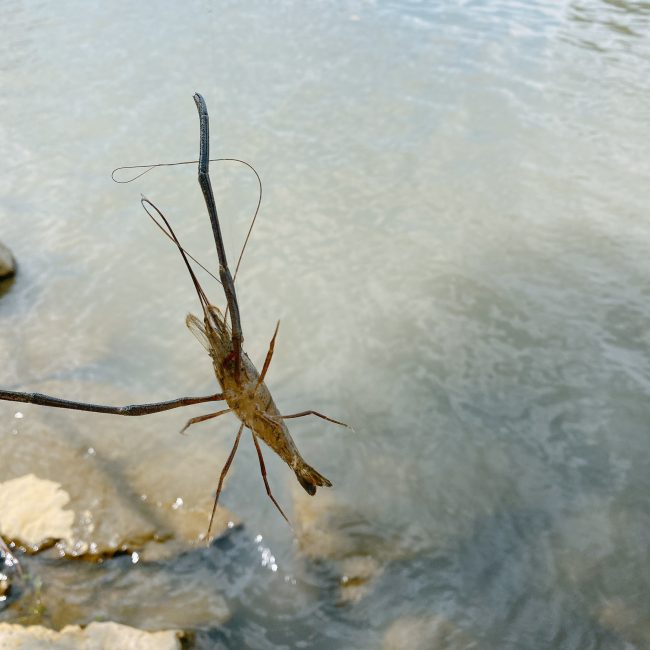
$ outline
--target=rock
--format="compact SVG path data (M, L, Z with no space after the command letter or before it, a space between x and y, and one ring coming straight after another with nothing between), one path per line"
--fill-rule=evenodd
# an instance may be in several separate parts
M144 561L164 560L192 548L202 548L206 545L205 536L213 503L215 486L215 476L226 457L223 451L213 457L207 455L193 463L197 473L189 472L170 483L169 477L179 473L179 457L175 450L161 448L151 453L135 471L133 482L147 497L146 504L155 514L156 520L164 524L165 530L169 531L169 539L153 539L142 548L141 557ZM224 506L217 506L210 536L215 540L241 525L241 520ZM181 442L185 442L185 436L177 436ZM141 482L140 477L147 479Z
M37 574L24 589L15 577L0 568L13 582L12 604L3 610L3 620L61 628L101 620L149 630L194 629L222 624L231 616L222 592L222 583L209 571L188 574L178 566L193 565L214 549L206 550L204 536L212 506L216 476L228 453L210 435L179 436L178 431L188 416L174 413L140 420L0 403L0 474L9 497L17 496L8 511L0 502L0 530L8 526L7 539L35 550L46 545L35 537L60 539L48 553L49 560L38 564ZM41 535L27 535L5 515L17 509L26 517L40 519L44 503L57 506L58 524ZM126 404L135 401L127 392L91 383L85 388L92 399L100 403ZM46 393L83 400L78 388L57 379L36 387ZM218 509L212 533L216 537L235 528L237 519L225 509ZM40 502L23 498L28 489L21 483L30 473L37 484L50 486ZM71 561L65 558L87 558L90 562ZM122 649L123 643L107 645Z
M581 499L581 507L579 511L562 519L557 525L553 535L555 560L560 587L564 589L566 581L570 589L585 594L589 610L603 628L613 631L626 642L640 648L650 648L650 604L647 598L638 598L640 580L644 585L644 578L638 572L638 566L644 553L639 541L647 539L647 531L650 520L644 507L632 507L621 502L624 498L615 499L605 496L594 496L588 499ZM592 589L595 584L600 585L597 590Z
M61 413L22 405L19 411L14 406L1 431L3 452L0 456L0 477L15 479L31 474L58 486L70 498L65 511L66 525L46 532L51 538L58 539L57 550L62 555L76 557L105 557L120 553L139 552L144 560L158 560L202 545L212 505L215 472L226 455L225 451L208 446L198 437L178 436L178 425L168 425L169 434L155 436L161 424L118 421L114 418L73 413ZM224 508L218 508L212 533L216 537L230 531L239 520ZM33 551L41 547L21 538L19 526L4 530L7 524L4 507L0 506L0 528L8 541L15 541ZM27 503L21 495L8 512L18 507L26 522L42 510L42 503L31 498ZM103 397L100 390L91 391L101 402L128 403L127 397ZM63 385L59 388L54 385L46 391L56 395L68 395L72 392Z
M310 559L320 559L339 560L345 557L358 554L358 549L353 538L344 532L346 527L342 525L352 514L351 509L338 501L332 492L322 490L314 497L305 494L299 486L292 486L296 535L299 549L304 556Z
M372 582L375 579L383 572L383 568L378 559L367 555L346 558L340 562L340 571L343 573L340 579L341 589L341 600L342 604L352 604L361 600L370 590Z
M602 626L613 630L625 640L636 644L640 647L650 647L650 621L647 616L643 613L628 605L619 597L609 599L605 602L597 613L597 617L599 622Z
M382 650L401 650L405 648L412 650L467 650L479 648L477 643L469 638L465 633L448 620L438 615L434 615L426 617L406 617L400 618L393 622L385 633Z
M5 603L12 592L16 587L21 588L24 582L24 574L21 565L16 557L4 541L3 537L0 534L0 603Z
M16 268L15 261L11 252L5 245L0 242L0 280L13 276Z
M225 579L216 575L212 570L201 571L201 559L212 553L203 549L182 554L169 562L142 563L135 551L129 559L122 556L106 560L100 563L73 561L44 562L39 564L37 580L38 588L34 593L33 604L18 601L11 612L13 622L26 623L23 618L15 618L19 608L28 616L35 609L40 609L36 616L28 618L30 624L43 624L59 630L67 625L82 625L98 620L109 621L137 628L153 630L214 628L227 622L231 615L228 605L222 594Z
M182 633L174 630L155 632L148 632L110 622L92 623L85 628L77 626L67 626L59 632L40 626L24 626L4 623L0 624L0 649L5 650L39 650L46 648L53 650L100 650L116 648L123 650L180 650Z
M0 483L0 533L7 539L24 546L30 551L35 552L45 545L60 540L70 542L72 537L72 526L75 516L73 511L64 509L71 499L58 483L37 478L34 474L29 474Z
M339 596L341 604L352 604L358 602L370 591L373 582L382 572L386 560L385 551L375 539L370 540L361 535L355 535L347 523L352 521L356 524L363 519L358 512L341 502L330 492L320 491L316 497L307 496L301 488L293 487L295 527L299 550L307 560L327 560L331 562L333 569L339 576L341 591Z

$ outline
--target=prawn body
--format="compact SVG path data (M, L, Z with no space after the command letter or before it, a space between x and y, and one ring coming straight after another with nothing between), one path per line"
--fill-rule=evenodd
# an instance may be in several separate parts
M317 487L325 486L330 488L331 482L306 463L299 452L264 380L246 353L242 349L240 359L239 378L237 374L235 351L229 326L221 312L216 306L209 304L204 306L204 323L190 313L186 320L186 324L210 354L216 378L222 389L224 398L230 410L235 413L242 424L251 430L256 437L264 441L294 472L300 484L311 495L315 495Z

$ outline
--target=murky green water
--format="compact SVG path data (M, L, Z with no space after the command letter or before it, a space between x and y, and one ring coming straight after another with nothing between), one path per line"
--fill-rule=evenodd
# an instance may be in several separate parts
M5 3L1 72L0 239L14 250L21 272L0 302L0 386L118 404L215 391L209 359L183 326L184 315L199 308L177 253L148 222L138 203L142 191L170 216L187 248L207 264L217 263L193 167L159 170L130 185L113 185L109 172L118 165L194 159L199 139L192 92L203 92L211 112L213 153L253 161L265 181L262 213L238 281L247 351L260 363L278 317L283 320L268 382L283 412L313 408L354 424L355 435L318 420L293 421L291 431L304 456L335 483L330 495L321 491L308 506L295 498L291 471L266 453L272 486L296 522L315 517L317 533L299 545L266 497L250 439L243 441L223 502L244 524L214 545L136 564L129 555L97 564L38 556L24 559L46 605L32 620L55 626L109 618L145 628L180 627L194 631L197 648L381 648L401 624L429 648L442 620L455 632L439 647L620 649L650 647L650 472L650 266L648 105L650 5L644 2L397 2L147 3ZM2 404L0 412L4 480L32 462L61 483L91 470L127 504L157 501L160 512L208 499L237 424L227 419L197 426L188 439L176 434L190 413L173 412L139 421ZM213 166L213 180L232 260L256 201L254 178L237 167ZM109 516L114 501L94 479L84 485L95 522ZM18 600L0 603L0 620L11 621L24 614ZM349 584L371 577L354 595ZM32 449L28 459L6 455Z

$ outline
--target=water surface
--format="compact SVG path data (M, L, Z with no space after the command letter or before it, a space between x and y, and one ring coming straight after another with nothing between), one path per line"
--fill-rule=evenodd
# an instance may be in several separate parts
M643 2L418 2L386 1L156 4L4 3L6 30L1 68L0 237L19 259L19 276L0 301L0 385L122 404L214 391L210 361L183 326L184 315L199 308L178 254L151 225L137 202L143 192L170 216L187 248L206 264L217 265L194 168L159 170L130 185L113 185L109 172L118 165L194 159L199 135L192 92L203 92L212 116L213 154L251 160L265 181L262 212L238 280L246 348L261 363L277 318L283 320L268 382L283 412L316 409L354 424L354 435L315 419L292 422L291 430L305 457L334 482L334 489L312 500L330 544L300 546L265 496L250 439L242 445L223 502L244 524L212 547L147 564L119 558L100 564L28 558L26 566L71 605L41 618L54 626L103 618L160 628L159 606L135 608L151 591L170 608L166 621L195 631L195 647L375 648L398 621L448 621L458 633L447 647L619 649L650 646L649 498L650 264L648 113L650 8ZM220 459L237 429L232 419L198 425L187 439L175 434L190 414L174 413L126 422L85 414L41 411L0 405L0 437L27 435L35 428L95 450L107 474L126 481L125 499L210 499ZM256 201L254 178L236 166L213 166L213 179L231 261L235 258ZM271 483L295 519L301 517L290 470L266 453ZM230 619L174 619L192 594L227 605ZM345 600L345 572L366 560L371 578L358 598ZM17 620L15 606L5 607L0 620ZM213 282L208 293L221 302L220 288Z

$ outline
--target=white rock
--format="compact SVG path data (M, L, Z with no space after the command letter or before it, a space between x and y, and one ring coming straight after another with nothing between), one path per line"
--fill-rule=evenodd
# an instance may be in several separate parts
M383 572L383 567L378 559L368 555L363 556L355 556L346 558L340 562L340 570L342 574L340 579L341 589L341 602L347 604L351 604L359 602L371 589L373 581Z
M468 650L478 648L477 644L451 622L440 616L435 615L427 617L406 617L400 618L393 622L385 634L382 650L401 650L407 648L411 650Z
M16 407L12 406L5 411L9 417L5 421L16 435L4 435L0 464L0 478L14 479L31 474L61 485L70 498L67 508L75 513L71 538L65 537L57 545L58 550L68 556L110 556L117 552L139 552L143 560L159 560L195 547L204 547L203 540L213 503L214 475L228 453L210 444L212 453L197 454L207 445L198 437L174 435L173 422L169 427L173 435L164 433L153 440L157 422L131 422L132 418L91 417L87 414L61 414L63 425L53 416L52 409L26 406L20 409L21 418L15 419ZM234 514L218 508L212 533L215 537L229 532L228 522L239 523ZM87 389L99 403L129 403L127 394L115 397L103 395L98 386ZM59 387L57 383L38 388L49 394L77 397L64 383ZM34 512L24 515L30 518L42 507L39 502L29 500ZM4 513L0 509L0 532ZM77 418L84 420L81 426L76 426ZM7 535L7 541L17 541ZM186 456L187 447L193 447Z
M15 261L11 252L7 247L0 242L0 279L12 276L15 272Z
M60 485L53 481L40 479L31 473L0 483L0 532L7 539L24 545L33 551L37 551L42 545L49 541L62 540L70 541L72 535L72 526L75 516L73 511L63 509L70 499L67 492L61 489Z
M317 497L307 496L300 487L292 487L296 533L299 549L305 557L318 560L339 560L359 553L354 540L346 532L345 521L354 515L348 506L340 502L332 492L319 491Z
M40 626L24 626L12 624L0 624L0 650L41 650L46 647L50 650L110 650L114 649L127 650L180 650L181 646L180 639L183 633L173 630L154 632L148 632L110 622L92 623L83 629L78 626L67 626L59 632Z
M350 528L345 522L359 520L359 515L348 505L341 502L332 492L320 491L316 497L307 496L300 487L293 487L295 528L298 547L303 557L312 560L327 560L332 562L334 569L339 575L340 588L340 604L353 604L358 602L372 590L376 578L382 574L386 561L382 552L378 551L370 555L362 540L349 533Z

